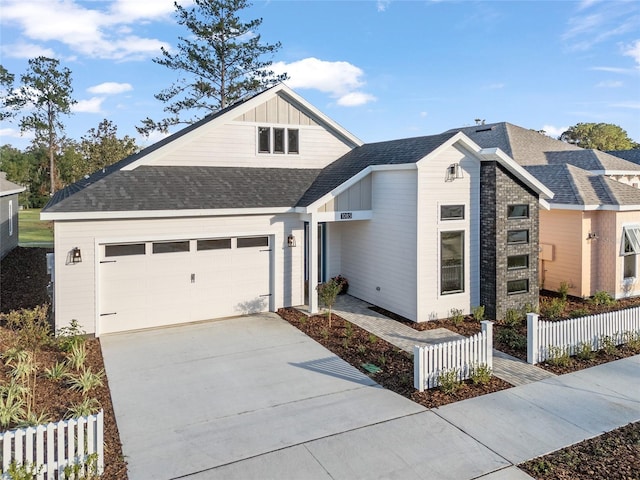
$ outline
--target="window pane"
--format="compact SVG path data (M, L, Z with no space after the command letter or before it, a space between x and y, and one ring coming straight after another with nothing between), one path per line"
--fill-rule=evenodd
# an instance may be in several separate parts
M623 253L631 253L640 254L640 227L624 227L623 232L624 236L624 240Z
M299 141L298 143L299 131L296 129L289 129L288 132L288 153L299 153Z
M230 237L225 239L215 239L201 240L197 240L197 251L205 250L231 249L231 241Z
M189 241L179 241L177 242L163 242L153 243L153 254L162 253L189 252Z
M464 220L464 205L441 205L441 220Z
M515 255L513 256L508 256L508 263L507 268L511 270L518 269L525 269L529 267L529 255Z
M451 293L455 293L464 291L464 231L459 231L455 232L441 232L441 294Z
M624 272L623 277L628 278L636 277L636 261L637 255L628 255L624 257L624 264L623 268Z
M507 234L507 243L512 244L521 244L529 242L529 234L528 230L510 230Z
M105 257L125 256L132 255L145 255L145 243L138 243L136 244L129 244L109 245L105 245Z
M508 294L524 293L528 292L528 287L529 283L528 279L524 279L520 280L513 280L507 282L507 290Z
M284 143L284 129L280 128L274 128L274 153L283 153L285 152Z
M529 218L529 204L521 204L519 205L509 205L507 213L508 213L508 218Z
M237 239L237 248L258 247L268 247L269 243L268 241L268 237L264 236L265 237L246 237Z
M259 147L259 153L271 153L270 144L270 127L258 127Z

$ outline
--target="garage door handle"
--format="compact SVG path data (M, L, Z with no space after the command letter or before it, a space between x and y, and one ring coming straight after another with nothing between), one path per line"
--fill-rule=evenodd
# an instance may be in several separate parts
M273 294L266 294L264 295L258 295L261 297L269 297Z
M101 264L108 263L116 263L116 260L112 260L108 261L100 261Z
M100 314L100 316L104 316L115 315L118 313L116 312L109 312L111 313L106 313Z
M272 250L270 249L263 249L265 250L260 250L260 252L269 252Z

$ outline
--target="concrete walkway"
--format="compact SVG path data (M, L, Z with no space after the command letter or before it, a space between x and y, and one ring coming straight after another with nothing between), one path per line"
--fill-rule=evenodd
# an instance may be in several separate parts
M460 339L465 337L444 328L419 331L376 312L370 309L370 304L349 295L340 295L332 311L342 318L370 332L386 341L407 352L412 353L414 345L431 345ZM554 377L555 375L540 368L529 364L517 358L494 349L493 372L495 376L513 385L518 386Z
M272 313L241 318L103 336L101 342L116 417L131 480L146 479L304 480L401 479L406 480L505 480L530 479L515 465L640 419L640 355L430 410L379 386L369 378Z

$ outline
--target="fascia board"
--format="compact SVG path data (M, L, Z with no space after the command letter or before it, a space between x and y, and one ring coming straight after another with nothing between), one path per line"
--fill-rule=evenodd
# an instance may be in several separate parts
M9 190L7 190L0 192L0 197L2 197L17 194L24 192L26 189L26 187L20 187L20 188Z
M303 207L305 213L310 213L315 212L318 208L337 196L374 171L384 171L417 169L416 164L383 165L371 165L365 168L357 174L351 177L347 180L306 207Z
M199 209L177 210L153 210L90 212L41 212L39 219L49 221L82 220L97 220L120 219L143 218L168 218L191 217L218 216L232 216L263 215L293 213L297 213L295 209L290 207L264 207L266 208L226 209Z
M640 205L600 205L596 204L588 205L555 204L555 203L549 203L551 210L559 210L582 211L640 211Z
M614 176L640 176L640 170L590 170L590 173L607 176L609 175Z

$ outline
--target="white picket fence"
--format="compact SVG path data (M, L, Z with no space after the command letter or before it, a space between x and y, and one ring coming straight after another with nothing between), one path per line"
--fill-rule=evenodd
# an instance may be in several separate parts
M539 320L539 315L532 313L527 314L527 335L528 339L527 352L527 362L533 364L545 361L553 355L558 348L568 351L569 355L575 355L579 346L586 343L591 345L592 350L599 350L603 345L603 341L611 341L618 345L626 342L630 334L640 334L640 307L628 309L554 322Z
M103 438L103 410L97 414L43 425L12 430L0 433L0 451L2 455L1 464L4 474L0 475L0 480L10 479L7 470L13 461L19 465L34 466L38 474L34 477L39 480L45 479L50 480L62 479L65 467L77 464L82 466L90 455L97 454L96 465L98 474L102 473L104 465ZM81 474L87 474L86 470L81 469Z
M420 391L438 386L438 377L443 373L456 369L458 373L458 380L470 379L472 369L480 365L484 365L489 368L493 368L493 322L487 321L481 321L482 332L464 339L428 346L414 346L414 387Z

